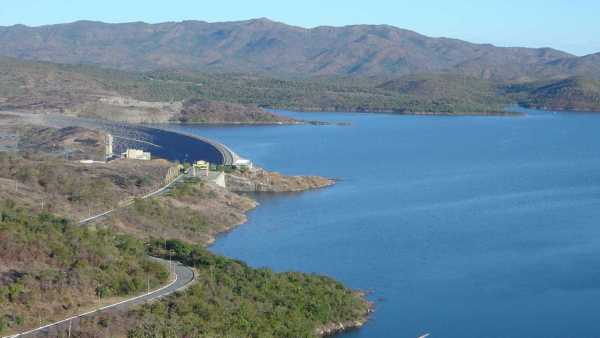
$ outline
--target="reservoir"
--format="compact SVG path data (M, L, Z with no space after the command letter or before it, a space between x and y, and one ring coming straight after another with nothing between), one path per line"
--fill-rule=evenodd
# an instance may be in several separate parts
M264 168L292 175L311 174L340 179L335 187L297 194L259 196L260 206L249 214L249 222L220 238L210 249L214 252L243 260L255 267L268 267L278 271L294 270L329 275L351 287L369 291L377 311L362 329L345 333L341 337L417 337L430 332L430 337L600 337L600 143L600 115L580 113L556 113L524 110L527 115L510 117L464 116L460 117L341 113L281 113L296 118L334 122L350 122L350 126L326 125L204 127L192 126L173 127L220 141Z

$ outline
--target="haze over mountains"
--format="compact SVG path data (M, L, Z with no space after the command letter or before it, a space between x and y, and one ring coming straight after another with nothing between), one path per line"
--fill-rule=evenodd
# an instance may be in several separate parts
M23 59L76 64L95 64L118 69L141 71L164 69L179 69L207 72L224 72L253 73L274 76L377 76L394 77L413 74L446 72L484 79L524 81L582 75L600 79L600 53L581 57L549 48L538 49L497 47L487 44L475 44L455 39L428 37L414 32L385 25L362 25L339 27L320 27L309 29L291 26L266 19L256 19L247 21L212 23L197 21L172 22L156 24L136 23L110 24L86 21L64 24L36 27L22 26L0 27L0 55Z

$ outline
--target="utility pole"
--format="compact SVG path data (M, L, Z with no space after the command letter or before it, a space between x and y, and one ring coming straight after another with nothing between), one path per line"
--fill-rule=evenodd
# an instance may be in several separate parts
M68 329L68 338L72 337L71 336L71 330L72 322L70 319Z

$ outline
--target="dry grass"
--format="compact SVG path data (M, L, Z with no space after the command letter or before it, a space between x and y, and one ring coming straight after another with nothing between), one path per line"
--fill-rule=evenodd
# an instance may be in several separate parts
M249 198L228 191L213 184L207 184L193 181L175 188L171 193L151 200L137 201L132 207L121 210L108 221L123 231L141 238L169 238L178 239L190 243L208 244L213 242L216 235L226 231L246 221L245 212L257 206L256 202Z

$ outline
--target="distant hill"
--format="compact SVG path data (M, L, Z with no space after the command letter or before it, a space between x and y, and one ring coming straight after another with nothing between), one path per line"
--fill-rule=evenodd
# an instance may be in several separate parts
M263 19L245 21L213 23L198 21L170 22L157 24L135 23L111 24L87 21L39 27L16 26L0 27L0 55L23 59L75 64L93 64L120 69L142 71L165 69L182 69L206 72L251 73L273 76L382 76L395 77L413 74L448 72L477 78L527 81L539 78L540 74L563 77L577 75L584 70L588 76L600 77L598 56L579 58L567 53L548 48L505 48L484 44L476 44L454 39L429 37L407 30L385 25L360 25L340 27L327 26L307 29Z
M561 77L565 75L592 78L600 81L600 53L597 53L577 58L569 58L556 60L548 63L543 67L538 67L537 74L538 72L538 78L552 78Z
M270 113L255 105L239 104L232 104L215 100L203 100L202 104L187 104L186 99L201 97L197 94L198 84L182 80L170 80L154 79L151 75L116 70L112 70L91 66L66 65L18 60L12 58L0 57L0 110L51 111L57 111L73 115L139 123L190 122L215 123L293 123L297 121Z
M527 96L521 100L521 104L529 107L536 108L556 110L579 111L593 111L600 112L600 81L596 80L592 80L580 77L576 77L548 83L537 84L528 90Z
M452 113L481 112L501 112L510 101L501 95L500 85L491 81L468 77L446 74L441 75L411 75L383 83L378 88L396 92L406 97L410 97L412 101L408 101L404 107L405 111L422 112L448 112Z
M579 77L531 82L509 83L454 74L430 74L408 75L393 78L373 77L319 77L288 79L279 79L257 75L233 74L210 74L185 71L154 71L142 73L108 69L87 65L68 65L19 60L0 57L0 110L57 111L68 114L121 121L159 123L170 122L229 123L295 123L296 121L267 112L263 108L315 111L342 111L471 114L502 113L508 104L520 102L524 105L552 109L600 110L598 99L598 81Z

